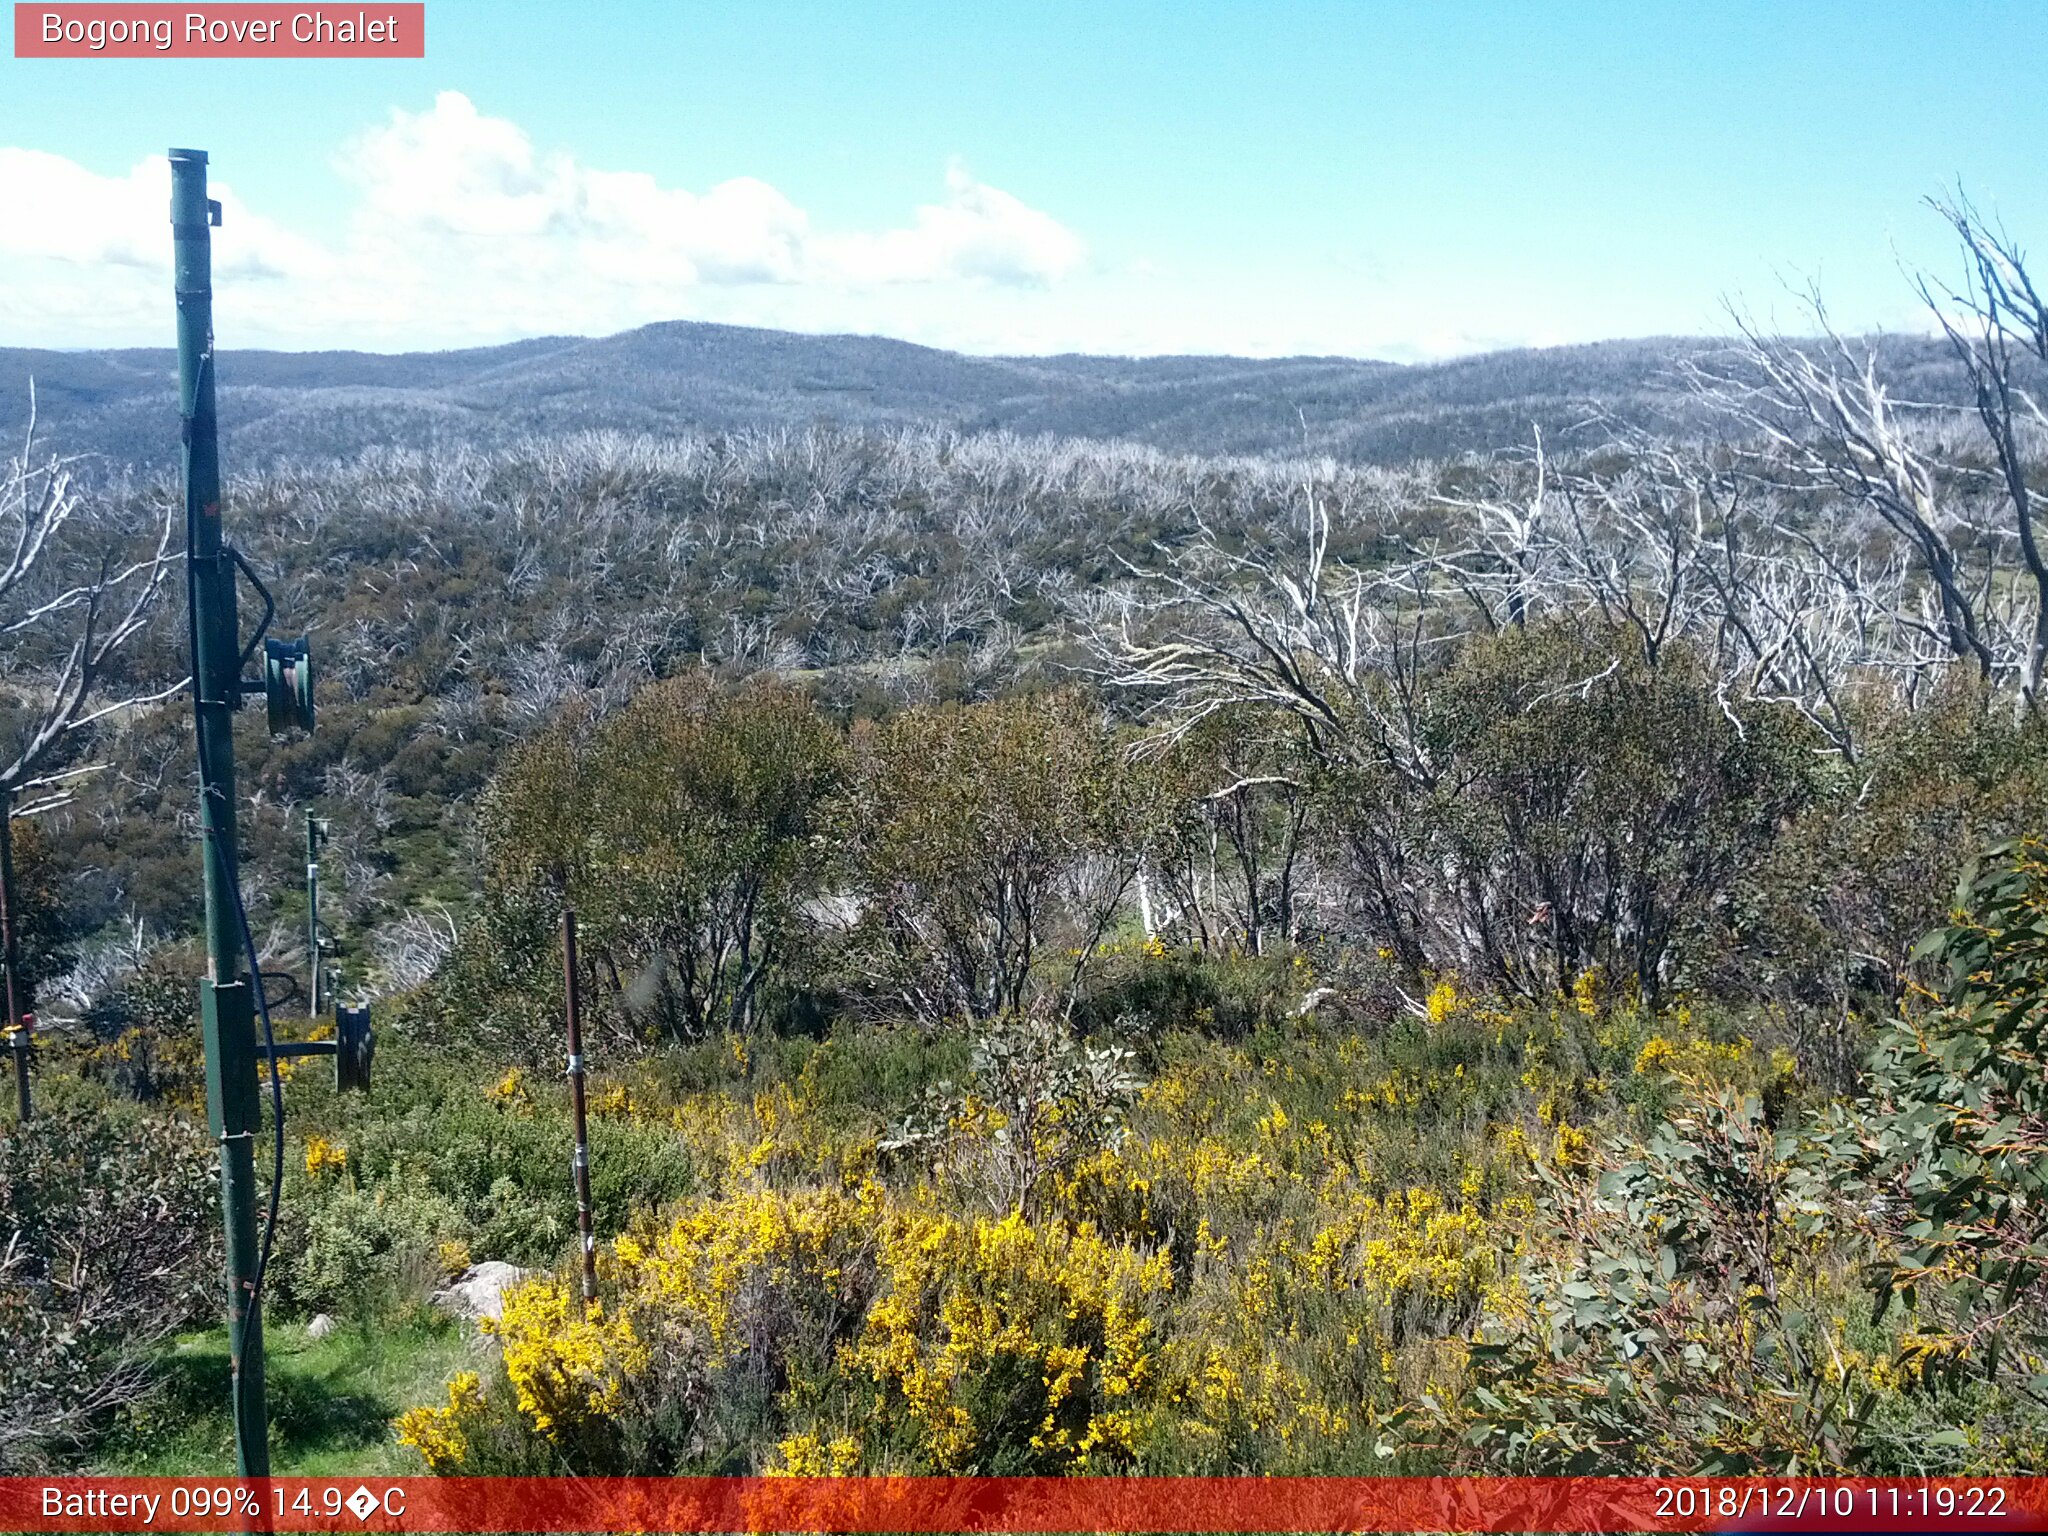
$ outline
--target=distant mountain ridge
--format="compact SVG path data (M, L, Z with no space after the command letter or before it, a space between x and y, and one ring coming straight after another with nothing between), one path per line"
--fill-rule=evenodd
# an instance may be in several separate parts
M1570 429L1593 404L1648 426L1675 427L1689 414L1670 377L1679 359L1717 345L1701 339L1662 338L1500 352L1420 365L1331 357L976 357L878 337L806 335L678 320L599 338L548 337L461 351L406 353L223 351L218 364L224 457L229 470L295 459L352 458L372 447L498 446L522 436L601 428L656 434L826 422L854 427L914 423L1138 442L1177 452L1228 454L1309 450L1367 463L1485 451ZM175 353L169 349L78 351L0 349L0 431L18 443L34 378L41 437L48 447L148 469L176 456ZM1933 342L1900 341L1906 363L1940 368L1942 354Z

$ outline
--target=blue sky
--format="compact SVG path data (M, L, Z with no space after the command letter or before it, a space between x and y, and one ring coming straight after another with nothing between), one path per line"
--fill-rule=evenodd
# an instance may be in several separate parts
M438 347L685 318L887 334L974 351L1324 352L1412 359L1516 345L1722 328L1724 297L1797 324L1784 284L1818 280L1840 325L1919 326L1900 261L1949 270L1952 251L1920 198L1960 181L2024 241L2048 229L2048 92L2039 87L2048 4L1825 3L1065 4L926 3L562 4L429 0L427 58L417 61L0 60L0 197L20 218L0 227L0 342L71 346L166 342L159 156L172 142L207 147L230 200L219 327L226 345Z

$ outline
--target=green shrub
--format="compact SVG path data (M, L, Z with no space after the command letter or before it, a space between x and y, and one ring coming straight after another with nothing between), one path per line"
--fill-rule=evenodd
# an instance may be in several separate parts
M1111 952L1098 961L1092 978L1075 1009L1076 1022L1093 1031L1113 1030L1141 1037L1176 1028L1192 1028L1238 1040L1263 1027L1287 1027L1293 1020L1305 990L1305 961L1289 951L1256 956L1183 948L1139 945Z
M1068 1004L1078 992L1136 877L1147 791L1089 699L1075 691L1025 695L967 706L913 709L853 731L851 782L833 811L842 871L861 905L849 957L869 996L885 1010L935 1024L1019 1012L1040 994Z
M1113 1146L1125 1135L1127 1111L1144 1082L1133 1068L1133 1052L1117 1046L1092 1047L1075 1037L1063 1020L1041 1011L991 1020L975 1028L965 1083L940 1082L881 1145L881 1150L936 1159L944 1176L971 1191L997 1215L1034 1211L1047 1183L1103 1148Z
M1941 991L1927 991L1879 1036L1866 1092L1855 1105L1833 1108L1821 1121L1826 1174L1860 1208L1880 1241L1872 1273L1878 1315L1902 1302L1913 1333L1900 1369L1907 1378L1957 1388L1972 1375L2039 1383L2048 1343L2048 992L2048 839L2029 837L1997 845L1963 871L1951 924L1930 934L1915 951L1945 972Z
M2019 835L2048 821L2048 730L2037 717L2016 715L2009 705L1958 679L1920 711L1872 710L1859 735L1865 744L1857 763L1833 762L1819 778L1823 789L1778 835L1736 897L1740 939L1709 981L1723 995L1769 996L1839 1019L1846 1008L1883 1018L1896 1008L1914 944L1946 918L1945 906L1961 853ZM1869 1035L1859 1031L1833 1045L1851 1059L1830 1075L1846 1090Z
M119 1105L45 1099L36 1117L0 1135L0 1362L0 1472L21 1473L42 1468L55 1454L89 1445L115 1410L145 1395L152 1385L151 1351L218 1302L213 1235L218 1217L214 1162L207 1138L179 1122Z
M492 785L479 812L491 879L504 890L486 909L485 922L509 925L510 934L481 936L494 955L530 957L551 947L535 929L570 904L578 911L592 1028L643 1041L682 1042L752 1026L804 957L802 903L816 892L823 854L817 835L841 770L841 740L801 690L764 678L723 689L701 668L649 686L616 714L595 723L572 711L523 747ZM495 1006L492 987L472 988L470 1008ZM507 980L521 979L529 967L513 957Z
M388 1280L405 1255L429 1252L445 1237L469 1243L477 1258L531 1265L551 1263L576 1231L575 1199L570 1173L573 1139L567 1084L561 1074L507 1068L468 1056L446 1056L401 1040L379 1055L380 1086L367 1097L336 1096L316 1084L295 1084L294 1129L345 1149L346 1168L319 1177L309 1173L296 1189L318 1208L351 1188L388 1207L372 1220L371 1271ZM605 1113L600 1105L588 1119L594 1213L600 1233L622 1231L634 1215L690 1191L696 1174L675 1131L657 1116ZM325 1296L345 1293L359 1261L356 1243L337 1236L329 1246L339 1290L315 1286ZM421 1223L413 1241L405 1241L389 1224L414 1217Z
M1714 1473L1747 1474L1841 1471L1858 1460L1854 1422L1867 1386L1831 1369L1820 1308L1835 1300L1788 1260L1822 1213L1799 1195L1794 1138L1772 1133L1757 1097L1694 1080L1683 1084L1670 1121L1637 1146L1613 1148L1591 1166L1538 1164L1548 1238L1523 1261L1520 1288L1504 1293L1472 1348L1469 1396L1423 1416L1432 1435L1453 1434L1474 1469L1526 1474Z
M305 1191L296 1202L291 1244L279 1253L279 1301L302 1312L324 1311L358 1319L370 1318L407 1300L422 1301L443 1272L442 1245L466 1241L471 1230L454 1204L419 1182L383 1182L367 1185L348 1183L327 1192Z
M1629 633L1550 627L1511 630L1466 644L1441 672L1383 706L1414 737L1398 754L1361 740L1349 770L1328 782L1324 815L1349 854L1349 892L1368 928L1418 978L1437 969L1536 998L1555 996L1592 968L1654 1000L1705 976L1729 941L1730 899L1785 820L1812 795L1813 735L1789 709L1726 701L1711 669L1684 647L1667 646L1652 660Z

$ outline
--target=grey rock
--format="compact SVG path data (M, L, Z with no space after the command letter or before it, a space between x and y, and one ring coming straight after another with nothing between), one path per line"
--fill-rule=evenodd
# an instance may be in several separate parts
M534 1277L538 1272L498 1261L485 1261L466 1270L446 1287L433 1294L432 1301L435 1306L455 1316L474 1320L497 1319L502 1315L504 1293L514 1286Z

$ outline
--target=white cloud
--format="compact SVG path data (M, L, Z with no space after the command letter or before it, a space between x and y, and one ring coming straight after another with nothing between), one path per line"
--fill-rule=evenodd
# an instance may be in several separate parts
M444 258L459 250L516 268L576 257L602 282L682 287L701 282L774 282L800 279L808 228L806 215L773 187L749 178L728 181L701 195L660 186L651 175L590 169L566 155L538 156L525 133L509 121L483 116L462 94L444 91L426 113L394 112L389 123L362 136L337 159L337 168L360 190L355 226L364 239L431 243Z
M1084 243L1055 217L950 165L941 201L915 209L901 228L817 231L804 209L763 180L739 177L698 192L663 185L647 173L594 168L565 153L540 151L519 124L482 113L464 94L445 91L423 112L399 110L343 147L334 165L353 195L340 242L326 249L267 220L215 183L226 217L216 240L216 277L272 279L223 305L222 330L246 345L403 347L463 344L537 333L606 332L653 321L724 313L766 324L797 295L826 297L855 330L862 293L908 285L960 306L967 295L1014 287L1041 289L1083 270ZM0 228L0 317L11 336L51 345L115 344L157 339L169 258L167 167L156 157L112 178L41 150L0 148L0 200L29 214Z
M597 170L562 154L540 156L517 124L483 115L459 92L443 92L426 113L394 112L387 124L360 137L336 163L360 191L357 226L363 239L441 242L444 257L460 247L469 259L522 269L564 262L602 282L661 293L702 284L795 283L832 287L981 280L1003 284L1046 284L1074 272L1083 261L1083 242L1054 217L975 179L957 160L947 169L945 201L916 209L910 227L878 232L815 233L805 212L772 186L751 177L728 180L701 194L662 186L645 173Z
M231 181L213 183L226 217L215 237L218 333L227 347L411 349L485 344L539 334L605 334L658 320L693 319L803 331L878 334L973 352L1344 354L1417 359L1586 329L1526 288L1482 295L1454 277L1325 271L1293 252L1277 253L1262 272L1205 261L1200 251L1092 253L1065 222L951 162L932 199L872 228L824 228L779 188L746 176L696 190L666 185L645 172L597 167L537 145L518 123L488 115L460 93L444 92L422 111L396 110L340 148L333 161L347 200L331 240L313 241L238 200ZM156 156L112 177L39 149L0 148L0 205L19 215L0 224L0 340L36 346L167 345L171 332L167 166Z
M22 216L0 225L0 254L12 258L43 257L80 265L109 264L154 267L166 263L169 240L165 228L170 182L161 162L154 177L148 164L140 165L126 179L100 178L61 156L18 148L0 148L0 186L9 205Z
M0 258L46 259L81 267L107 265L167 271L170 263L169 203L170 181L167 161L154 157L137 164L126 177L100 177L62 156L29 149L0 147L0 196L22 216L0 225ZM316 275L326 265L320 249L248 210L237 200L230 185L216 183L211 193L224 207L224 227L215 239L214 270L223 277L280 277Z
M1081 265L1085 254L1081 241L1054 218L997 189L977 182L957 158L948 168L946 202L918 208L913 227L874 235L848 235L826 242L827 264L854 280L872 282L931 281L949 277L976 277L1004 283L1044 285L1069 275Z

